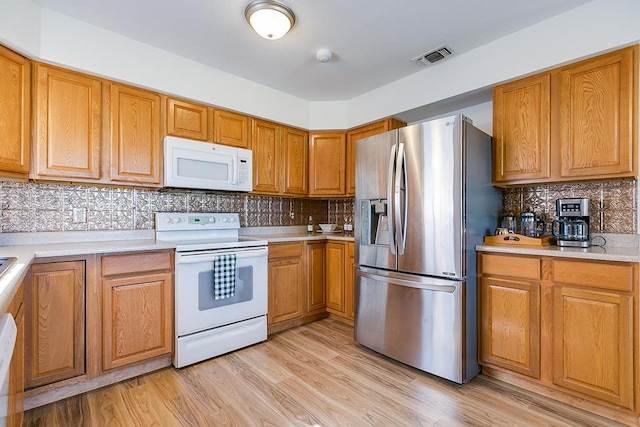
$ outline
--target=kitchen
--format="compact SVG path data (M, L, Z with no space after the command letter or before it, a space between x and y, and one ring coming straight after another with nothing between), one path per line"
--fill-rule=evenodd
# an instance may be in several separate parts
M100 187L71 184L47 184L3 181L3 192L10 188L11 202L7 208L3 207L3 231L16 232L34 231L53 232L62 231L69 232L100 229L116 232L120 230L153 230L152 214L157 210L207 212L214 203L215 210L241 212L241 225L261 226L303 225L310 215L319 223L325 221L342 223L345 217L353 216L353 206L348 199L324 197L320 199L305 199L275 195L202 194L176 191L160 192L138 187ZM359 124L397 113L397 111L384 111L389 101L376 102L375 98L382 95L374 92L346 104L327 106L320 103L312 105L313 117L303 117L308 108L297 108L298 102L292 102L293 107L274 108L278 100L289 101L289 97L277 93L269 112L261 111L261 102L252 102L250 106L238 106L242 96L227 100L216 95L215 102L208 102L206 94L191 95L193 89L176 87L176 82L150 82L148 73L136 75L136 70L128 70L132 75L126 76L106 72L102 73L137 85L161 87L187 98L198 99L207 104L220 105L260 117L266 117L305 129L355 129ZM634 219L635 206L622 202L634 199L637 191L634 181L618 181L618 185L606 181L589 185L589 191L601 200L613 193L621 202L615 212L603 203L601 207L603 222L594 230L634 235L638 229ZM504 67L496 72L513 73L505 76L494 75L487 77L492 84L524 75L536 70L637 41L637 33L626 34L617 28L600 41L583 48L586 52L562 53L565 57L553 59L545 66L543 61L534 65L514 59L507 72ZM559 189L548 184L541 187L507 189L504 197L517 213L525 209L523 200L530 200L532 193L541 205L546 206L556 198L552 194ZM491 126L491 106L485 102L478 104L476 114L468 113L478 126ZM82 55L82 59L64 60L63 55L75 55L66 49L55 62L68 64L81 69L98 71L90 62L90 56ZM7 41L28 46L34 40L8 24ZM599 17L605 12L612 13L607 5L604 11L597 9L605 3L594 2L593 9L580 9L580 18ZM47 24L76 24L45 9L42 16ZM465 90L483 87L487 84L478 81L482 76L472 76L465 84L477 85ZM29 15L28 7L21 4L8 4L9 9ZM433 73L448 72L450 67L444 62L437 68L432 68ZM348 107L350 121L334 116ZM370 111L372 107L358 108L360 102L369 105L377 105L382 111ZM427 97L412 105L426 105L435 103ZM57 49L52 45L50 50L44 49L41 57L45 58ZM564 184L560 191L575 191L571 184ZM31 212L35 212L38 220L31 222L27 221ZM439 93L445 100L456 93ZM75 222L73 218L82 219L83 215L87 215L86 221ZM620 8L636 6L623 2ZM331 141L336 135L322 135L331 137L321 142ZM134 44L125 49L136 49L141 47ZM261 129L268 129L268 123L261 123ZM423 116L427 117L439 114L432 112ZM408 99L407 108L414 102ZM324 107L342 107L332 108L325 112ZM444 90L462 90L458 87ZM525 34L521 36L533 43ZM12 233L4 233L9 239ZM569 21L576 16L567 16Z

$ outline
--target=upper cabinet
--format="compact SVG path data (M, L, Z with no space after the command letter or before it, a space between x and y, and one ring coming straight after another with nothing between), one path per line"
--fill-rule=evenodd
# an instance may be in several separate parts
M109 181L116 183L135 184L149 186L161 186L162 156L161 105L160 95L149 91L111 83L110 88L108 114L110 151L108 171L110 171Z
M102 82L97 78L38 63L35 67L35 133L32 178L97 182L100 178L101 134Z
M31 71L31 65L29 60L4 47L0 46L0 142L0 176L26 177L29 172L30 134L30 111L31 101L30 97Z
M253 190L260 193L273 194L298 195L302 196L307 194L307 132L297 129L258 119L252 119L252 135L251 142L253 154L253 175L254 183Z
M406 123L400 121L392 118L388 118L380 121L356 128L348 131L346 137L347 137L346 160L346 194L351 196L355 195L355 142L358 140L389 131L395 129L406 126Z
M192 102L171 98L167 98L167 134L185 138L211 142L247 149L251 149L250 124L250 118L244 115L214 108Z
M569 65L494 88L494 184L504 186L515 184L571 181L594 179L633 177L637 175L637 77L638 45L627 48Z
M321 196L328 197L345 195L346 186L345 181L346 155L345 132L315 132L310 134L309 139L309 196Z

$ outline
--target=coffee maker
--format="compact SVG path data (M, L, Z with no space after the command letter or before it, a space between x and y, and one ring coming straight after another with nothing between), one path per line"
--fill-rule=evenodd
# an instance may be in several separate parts
M556 237L558 246L578 247L585 248L590 247L589 216L589 199L585 198L564 198L556 200L556 211L559 219L553 221L552 228L552 235Z

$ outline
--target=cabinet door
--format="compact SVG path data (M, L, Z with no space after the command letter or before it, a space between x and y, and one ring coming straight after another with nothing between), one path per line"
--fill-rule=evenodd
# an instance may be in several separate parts
M346 245L347 250L346 254L345 269L345 311L346 317L352 320L354 319L354 293L355 273L354 250L354 243L350 242Z
M11 304L9 311L14 318L17 328L17 332L16 339L10 365L6 425L10 427L14 427L22 426L24 407L24 360L25 322L24 286L22 283Z
M85 180L98 180L100 176L101 108L101 81L85 75L38 64L36 68L35 97L35 165L34 178Z
M341 315L345 315L345 245L341 243L330 242L326 244L326 305L328 310Z
M0 142L0 173L11 176L15 173L23 177L29 172L30 134L30 111L31 101L30 96L31 81L30 74L31 66L29 60L0 45L0 101Z
M170 135L192 139L206 141L208 137L208 108L205 106L184 101L168 98L167 101L167 133Z
M163 273L103 280L103 370L120 367L154 357L171 353L173 337L172 332L172 288L173 282L171 273Z
M635 176L637 154L634 150L635 142L634 123L636 119L637 89L633 84L637 76L637 46L635 46L574 64L560 69L560 125L562 177L586 177Z
M633 302L631 296L610 292L604 292L557 285L554 289L553 316L553 380L554 384L627 408L633 408L633 379L634 375L633 354Z
M540 378L540 287L538 283L484 277L480 281L480 305L481 335L480 339L481 347L480 355L481 361L498 366L536 378Z
M303 314L303 285L304 281L302 257L287 258L269 261L269 294L268 317L268 325L292 319L301 318Z
M309 195L324 196L338 196L345 195L345 189L346 141L345 132L323 132L310 134L309 165Z
M110 181L150 186L161 186L161 174L162 142L160 112L160 95L148 91L112 84L110 92Z
M545 180L550 178L550 138L551 132L550 111L551 93L549 73L544 73L496 87L493 92L494 112L494 183L502 183L537 180Z
M355 143L357 140L365 138L405 126L406 124L395 119L385 119L371 124L353 129L347 132L346 163L346 195L355 195Z
M286 127L283 130L283 139L284 173L283 191L285 194L298 195L306 195L308 191L308 176L307 172L308 158L307 152L308 146L308 132Z
M307 264L308 274L306 306L305 315L317 314L326 311L325 270L325 243L313 243L307 245Z
M85 372L85 266L83 261L33 264L27 279L25 292L26 310L26 330L29 331L26 337L26 352L25 385L29 388L47 384L81 375Z
M220 110L214 110L213 129L213 142L245 149L251 149L250 119L246 116L228 111Z
M282 153L281 127L277 124L261 120L253 119L252 124L253 170L254 183L253 188L254 192L274 193L278 193L281 189Z

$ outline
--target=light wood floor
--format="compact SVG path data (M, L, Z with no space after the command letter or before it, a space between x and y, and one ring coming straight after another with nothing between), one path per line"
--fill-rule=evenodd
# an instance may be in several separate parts
M25 415L26 426L254 426L460 426L464 425L483 426L610 426L614 423L563 404L478 376L467 385L458 385L407 367L356 345L352 339L353 331L349 326L327 319L273 335L266 342L179 370L168 368L121 383L28 411Z

